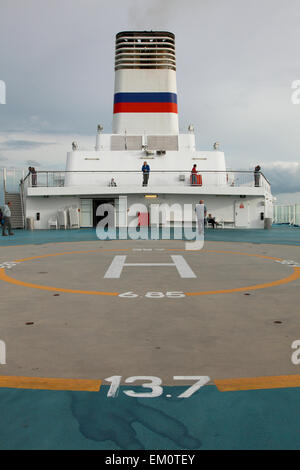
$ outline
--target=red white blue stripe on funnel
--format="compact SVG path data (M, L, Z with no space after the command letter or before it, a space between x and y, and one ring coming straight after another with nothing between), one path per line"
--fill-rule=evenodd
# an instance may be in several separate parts
M114 94L114 113L163 113L161 112L170 113L178 113L177 102L177 96L175 93L161 92L149 92L137 93L133 92L131 93L122 92Z

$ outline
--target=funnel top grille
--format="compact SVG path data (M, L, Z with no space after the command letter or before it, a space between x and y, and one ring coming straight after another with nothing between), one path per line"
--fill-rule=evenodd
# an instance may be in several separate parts
M124 36L141 36L145 37L150 36L160 36L169 37L175 40L175 34L167 31L121 31L123 32L119 32L116 36L116 40L117 39Z
M171 69L176 71L175 42L175 34L163 31L126 31L116 34L116 41L115 70L126 69Z

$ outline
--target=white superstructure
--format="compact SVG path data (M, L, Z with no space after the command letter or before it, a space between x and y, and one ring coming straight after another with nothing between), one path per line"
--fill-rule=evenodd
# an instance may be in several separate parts
M251 172L233 172L226 169L225 156L216 142L211 151L197 151L193 126L189 126L186 133L179 135L175 48L175 35L169 32L152 32L123 32L116 35L115 82L113 113L113 127L111 135L104 133L102 126L98 125L95 148L89 151L80 150L80 145L74 142L72 151L67 154L66 172L38 172L35 184L28 177L24 185L26 208L26 217L35 217L35 228L48 228L49 220L56 216L58 209L78 208L80 212L80 225L84 227L95 226L97 205L102 201L112 202L116 211L116 225L127 223L123 199L127 197L127 207L134 203L142 203L148 207L153 202L149 196L155 197L155 204L197 204L203 198L208 212L225 226L245 228L264 228L264 218L272 217L272 197L269 184L262 174L255 175ZM145 160L150 167L148 186L143 186L142 164ZM198 174L191 180L191 170L196 163ZM170 223L174 223L177 219L175 213L170 218Z

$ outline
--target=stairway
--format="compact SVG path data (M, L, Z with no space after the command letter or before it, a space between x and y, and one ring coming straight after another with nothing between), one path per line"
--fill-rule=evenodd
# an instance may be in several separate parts
M24 228L24 221L22 208L20 194L16 193L5 193L5 203L10 202L12 203L11 210L11 221L12 227L13 229L20 228Z

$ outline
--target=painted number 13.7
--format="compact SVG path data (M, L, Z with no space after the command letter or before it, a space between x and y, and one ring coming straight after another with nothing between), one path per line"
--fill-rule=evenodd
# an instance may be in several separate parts
M139 384L144 388L148 388L152 390L149 392L137 392L133 390L123 390L123 393L130 397L141 398L153 398L161 396L163 393L162 381L160 378L152 376L133 376L125 379L125 383L133 383L137 381L149 381L146 383ZM203 386L209 382L210 378L207 376L174 376L173 379L176 380L193 381L197 382L195 383L177 397L180 398L188 398ZM118 394L122 376L113 376L105 379L105 381L112 383L107 394L107 397L113 398L117 396Z

